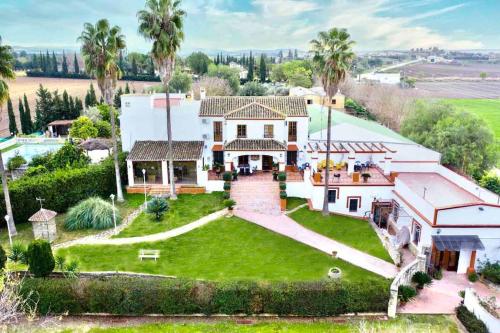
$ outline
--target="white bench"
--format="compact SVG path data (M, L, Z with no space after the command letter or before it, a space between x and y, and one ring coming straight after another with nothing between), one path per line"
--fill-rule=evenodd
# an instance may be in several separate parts
M143 259L154 259L155 261L160 258L160 250L149 250L141 249L139 252L139 258L142 262Z

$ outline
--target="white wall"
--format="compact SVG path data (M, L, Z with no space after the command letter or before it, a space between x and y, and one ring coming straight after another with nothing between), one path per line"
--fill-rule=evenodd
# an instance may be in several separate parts
M437 215L437 225L500 225L500 207L496 207L484 205L478 205L476 206L472 206L448 209L442 210L438 210Z
M433 221L435 208L429 203L421 197L413 192L403 181L396 176L394 191L400 195L406 201L412 206L426 218L430 221Z
M488 329L492 333L500 333L500 319L496 318L485 309L481 304L477 296L474 292L472 288L466 288L465 292L464 303L465 306L469 311L474 313L476 317L483 321Z

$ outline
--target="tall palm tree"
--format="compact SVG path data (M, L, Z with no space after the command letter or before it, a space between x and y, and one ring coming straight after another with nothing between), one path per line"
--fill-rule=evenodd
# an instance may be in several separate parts
M3 46L1 36L0 39L0 111L4 102L8 99L9 95L9 91L7 83L4 79L15 79L15 74L13 70L13 64L14 60L12 55L10 46ZM7 214L9 217L9 230L11 235L16 235L17 232L14 221L11 204L8 186L8 181L6 175L1 150L0 152L0 170L3 190L6 207Z
M81 50L85 65L85 70L95 77L102 96L109 109L112 132L113 149L113 153L117 191L117 201L124 202L118 158L118 148L116 135L115 114L113 107L114 94L116 86L116 82L121 76L121 71L118 65L119 52L126 47L124 35L121 34L121 29L117 26L111 27L107 19L101 19L94 25L87 23L84 24L84 29L78 40L82 43Z
M181 0L146 0L145 9L139 11L137 14L139 22L139 32L145 39L153 42L151 54L165 89L166 99L167 126L168 144L169 149L168 153L170 188L171 198L176 199L174 179L173 154L172 142L171 119L169 88L169 83L171 79L175 65L176 54L184 37L183 28L183 20L186 14L180 7Z
M317 39L311 41L312 52L314 53L313 62L320 78L328 100L327 141L325 178L324 199L322 213L324 215L329 215L328 204L328 186L330 170L331 119L331 103L333 96L339 91L339 86L345 79L351 64L355 56L352 50L354 43L350 38L349 33L344 29L333 28L328 31L319 32Z

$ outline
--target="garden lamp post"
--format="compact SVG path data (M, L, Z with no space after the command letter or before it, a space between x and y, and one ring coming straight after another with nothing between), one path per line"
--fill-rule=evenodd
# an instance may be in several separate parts
M11 234L10 225L9 223L10 217L9 215L5 215L5 217L4 217L7 224L9 240L10 244L11 249L12 247L12 238Z
M144 200L145 208L147 208L147 201L146 184L146 170L144 169L142 169L143 178L144 194L145 202Z
M110 196L112 202L113 210L113 215L114 229L114 233L116 236L117 232L116 227L117 229L116 221L115 204L114 202L115 196L116 195L112 194Z

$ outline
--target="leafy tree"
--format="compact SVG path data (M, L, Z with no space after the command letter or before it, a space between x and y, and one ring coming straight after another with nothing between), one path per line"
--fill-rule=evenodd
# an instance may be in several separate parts
M86 116L81 116L73 122L69 132L70 136L72 137L84 139L93 138L97 137L98 133L98 129L94 125L92 121Z
M500 176L497 175L495 171L491 171L489 172L484 174L481 178L479 183L482 186L498 195L500 195Z
M90 160L88 156L85 154L84 150L74 144L67 142L58 150L52 155L49 163L52 170L66 168L80 168L84 167L89 164Z
M286 82L287 78L284 72L283 67L281 64L276 64L278 65L274 65L271 70L270 79L274 82Z
M97 130L97 137L102 138L110 138L112 135L111 130L111 126L109 122L102 120L97 120L94 125Z
M191 89L192 81L191 75L190 75L186 73L176 70L170 82L170 92L173 93L181 92L185 93L189 91Z
M311 75L308 75L305 71L301 69L300 71L292 74L288 77L288 84L293 87L297 87L298 86L308 88L312 87L312 80Z
M25 93L23 97L24 105L24 110L25 122L27 129L28 132L31 133L34 131L30 108L27 98L26 94Z
M172 200L176 198L174 175L171 121L169 86L173 73L175 67L176 55L184 38L183 25L183 20L186 14L184 10L180 9L180 1L176 0L146 0L145 9L139 11L137 15L139 20L139 32L148 40L153 42L151 53L163 84L165 85L167 122L167 130L169 153L168 153L170 180L170 191Z
M7 169L10 171L16 170L17 169L28 162L26 160L23 156L16 154L16 155L8 160L7 165Z
M147 205L147 213L154 215L156 221L160 221L165 213L167 212L169 208L167 200L163 198L159 197L155 197L149 201Z
M1 245L0 246L0 271L1 271L5 268L6 260L7 262L7 257L5 251Z
M194 52L186 58L186 62L191 69L195 74L202 75L208 72L208 67L212 62L210 58L205 54L201 52Z
M344 29L333 28L328 31L323 31L318 34L318 38L311 41L312 47L314 54L313 60L324 89L330 101L339 89L339 85L344 81L351 64L355 57L352 51L353 41L351 41L349 33ZM332 108L330 102L328 105L327 136L326 165L330 165L331 127L331 114ZM325 216L329 214L328 205L328 186L324 186L324 197L322 213ZM325 168L325 180L329 179L330 168Z
M239 94L241 96L262 96L266 95L266 88L261 84L260 83L251 81L252 82L248 82L240 89Z
M259 72L260 82L263 83L266 81L267 73L265 58L265 54L261 54L260 62L259 67Z
M28 270L36 277L46 277L51 274L55 267L55 261L52 252L51 248L50 243L44 240L33 240L28 247L27 252Z
M199 99L200 95L200 89L201 87L205 88L206 92L206 96L228 96L233 95L233 91L230 86L227 80L221 78L215 77L203 76L200 80L193 85L193 90L195 98Z
M16 135L18 132L15 115L13 109L12 101L9 97L7 101L7 105L9 124L9 131L12 135Z
M482 80L486 79L487 75L487 73L485 72L481 72L480 75L480 77Z
M62 73L64 74L68 74L68 66L66 56L63 50L62 61Z
M80 74L79 64L78 61L76 53L74 55L73 65L74 69L74 73L76 74Z
M240 84L239 74L237 70L228 66L224 65L220 65L210 64L208 68L207 76L212 77L217 77L226 80L230 86L232 91L232 94L236 94L239 90Z

